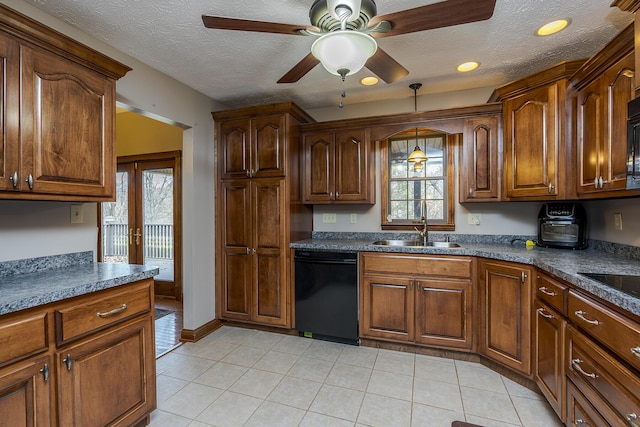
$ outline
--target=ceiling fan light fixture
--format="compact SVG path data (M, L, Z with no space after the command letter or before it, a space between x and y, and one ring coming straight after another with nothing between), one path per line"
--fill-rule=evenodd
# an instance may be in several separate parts
M461 64L457 66L457 71L462 72L467 72L472 71L479 67L479 63L474 61L470 61Z
M341 75L340 70L349 70L345 75L350 75L354 74L364 67L366 61L377 51L377 43L371 36L357 31L349 30L340 30L325 34L316 40L313 44L311 49L312 53L322 64L329 73L336 75Z
M536 34L539 36L546 36L554 34L566 28L569 24L569 19L559 19L561 20L556 20L548 23L542 26L537 30Z

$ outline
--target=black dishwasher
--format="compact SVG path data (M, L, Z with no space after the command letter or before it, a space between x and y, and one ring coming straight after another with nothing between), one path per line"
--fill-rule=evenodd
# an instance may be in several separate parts
M311 251L298 249L295 253L295 313L296 329L304 336L349 344L358 345L358 301L357 278L357 253Z

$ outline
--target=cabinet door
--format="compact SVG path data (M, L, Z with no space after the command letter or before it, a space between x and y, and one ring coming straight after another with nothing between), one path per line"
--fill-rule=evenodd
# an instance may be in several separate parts
M604 152L602 168L603 186L603 191L626 190L627 154L626 146L627 136L627 103L635 97L634 74L634 57L632 53L616 64L603 75L606 97Z
M568 426L585 427L607 427L609 425L600 414L599 412L578 389L571 381L567 381L567 417L566 421Z
M369 184L374 180L372 158L368 133L364 128L359 130L339 132L335 134L335 200L346 202L368 202L373 203L376 199L371 199L373 191L373 186Z
M22 46L22 106L21 125L23 180L29 181L22 189L40 193L71 195L94 196L107 200L115 197L115 177L116 163L114 142L115 94L115 83L112 79L44 50Z
M235 181L223 181L220 186L221 192L219 196L220 209L222 216L219 220L225 226L220 229L222 251L221 274L220 317L227 319L249 320L251 299L251 252L252 246L251 237L251 207L250 180L237 180Z
M221 168L221 175L223 179L232 178L249 178L251 173L250 142L250 119L239 119L226 121L220 124L217 141L220 152L219 164Z
M286 268L285 241L286 188L284 179L257 179L252 181L252 256L253 269L252 292L252 311L251 320L263 323L284 326L288 325L289 317L287 309L288 293L288 277Z
M49 357L45 357L34 360L10 365L0 370L0 425L10 427L43 427L53 425L51 418L51 378L52 374Z
M463 136L462 157L460 171L460 202L479 201L500 201L500 192L502 169L499 154L499 131L498 118L494 117L466 119Z
M530 354L531 342L531 268L506 262L496 262L482 261L480 271L481 318L480 339L481 350L483 354L492 359L527 375L531 372Z
M303 200L304 203L327 203L334 199L335 177L334 169L335 165L334 135L331 133L323 133L321 134L309 134L304 136L303 157L304 155L304 167L303 171L304 175Z
M414 298L415 293L413 289L413 279L397 278L382 276L366 275L361 283L361 294L360 333L362 337L380 338L406 342L414 340Z
M507 101L504 106L505 116L505 188L506 196L510 198L529 197L554 197L558 195L557 173L558 169L558 147L560 135L558 106L559 100L559 89L557 83L527 92L529 93Z
M460 349L471 349L473 342L472 338L473 334L472 320L473 316L472 285L471 281L453 281L418 279L416 285L418 291L416 305L416 327L415 340L419 343L441 347Z
M601 174L601 166L602 162L604 137L603 121L604 115L604 97L602 93L602 80L598 79L588 85L578 93L578 143L577 147L578 167L578 193L583 194L597 190L597 181Z
M564 405L565 376L564 365L564 342L566 321L552 309L545 304L536 300L534 307L534 350L533 354L534 360L534 377L537 384L549 403L561 420L565 422Z
M56 354L56 360L58 375L58 408L59 426L131 426L156 406L155 383L155 353L149 350L154 348L152 319L148 316L132 323L106 332L91 339L65 349Z
M251 132L251 176L256 178L267 177L284 177L286 170L285 154L286 150L285 143L286 139L285 130L285 119L283 115L277 115L257 118L252 121Z
M19 147L20 143L19 122L19 91L20 87L19 64L19 47L18 42L0 31L0 130L0 186L0 191L9 190L16 190L20 188L22 183L19 161Z

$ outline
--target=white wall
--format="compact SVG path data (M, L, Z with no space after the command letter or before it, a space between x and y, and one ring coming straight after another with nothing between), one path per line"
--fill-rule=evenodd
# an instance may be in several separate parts
M635 198L589 201L584 203L587 213L589 228L589 238L630 245L640 247L640 198ZM622 213L622 230L615 230L614 213Z
M134 69L116 83L117 100L127 105L178 123L187 128L183 137L183 247L184 325L185 329L194 329L213 319L215 315L214 268L214 193L212 184L215 180L212 111L224 109L223 105L99 41L84 33L19 0L3 0L6 5L111 57ZM33 203L0 201L0 224L14 219L14 211L21 212L27 217L21 225L21 232L17 233L10 225L0 229L0 260L18 259L96 249L96 217L88 214L85 218L85 226L80 228L70 224L64 219L65 203L59 203L59 210L50 208L48 203ZM93 209L94 204L86 204L84 211Z

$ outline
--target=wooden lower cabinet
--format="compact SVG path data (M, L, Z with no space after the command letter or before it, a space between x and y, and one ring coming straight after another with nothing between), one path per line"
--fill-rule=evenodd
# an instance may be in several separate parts
M534 348L533 352L534 378L541 391L553 409L561 420L565 422L564 404L565 384L564 361L564 348L566 321L561 315L542 302L536 300L534 304Z
M40 357L13 364L0 370L0 426L22 427L47 426L52 425L51 412L51 365L49 356Z
M0 423L2 427L76 426L80 427L129 426L145 423L148 416L156 406L154 329L152 312L153 292L153 279L146 279L128 284L0 317Z
M532 267L509 262L481 260L479 268L480 319L480 338L479 342L481 354L495 361L513 369L527 376L531 376L531 347Z
M151 412L155 406L155 388L147 387L147 383L155 382L155 353L149 350L154 348L152 318L144 318L137 321L63 349L56 354L56 364L59 370L58 381L58 408L59 422L61 426L126 426L131 425Z
M360 335L366 338L379 339L467 351L471 350L473 345L473 282L471 278L473 263L471 258L463 257L456 258L425 255L410 255L365 253L361 255L360 306ZM391 275L393 269L396 273Z
M576 387L571 381L567 381L567 414L566 425L578 427L593 427L610 426L602 417L598 411Z

